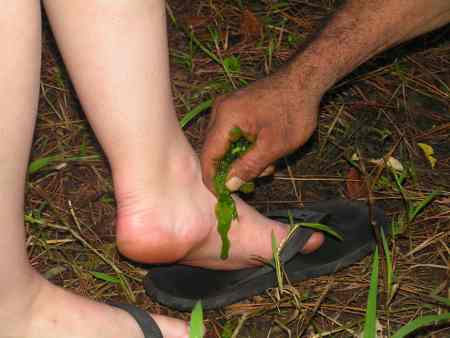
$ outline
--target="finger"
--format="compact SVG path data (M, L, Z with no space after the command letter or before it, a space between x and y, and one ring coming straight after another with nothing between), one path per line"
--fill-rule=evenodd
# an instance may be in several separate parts
M211 129L207 136L200 156L203 179L204 182L210 191L214 193L213 179L216 173L216 169L218 161L223 158L230 144L228 134L222 130L216 129Z
M275 167L274 165L270 165L264 169L262 173L261 174L260 173L258 177L265 177L273 175L275 171Z
M245 154L234 162L230 170L229 177L226 184L227 188L232 191L237 191L243 183L250 181L256 177L257 177L270 165L278 158L277 154L270 150L266 142L257 141L254 146Z
M217 112L213 111L213 122L210 124L200 156L203 179L204 183L210 191L214 193L213 179L216 171L217 162L222 158L223 158L230 145L229 134L229 130L231 130L233 126L229 125L226 121L219 121L219 117L216 117ZM213 108L214 111L216 108Z

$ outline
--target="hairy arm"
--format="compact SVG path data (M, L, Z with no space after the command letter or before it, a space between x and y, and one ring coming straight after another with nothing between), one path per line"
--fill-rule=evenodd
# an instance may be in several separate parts
M450 21L450 0L348 0L337 13L333 16L314 40L303 50L296 57L290 67L292 71L297 73L304 81L306 76L313 80L314 86L321 94L331 87L335 82L378 53L395 45L445 25Z
M256 141L250 150L232 164L226 186L233 191L238 189L242 184L268 171L271 164L281 157L294 151L305 144L316 128L319 104L324 93L337 81L374 55L397 44L444 25L450 21L450 0L348 0L327 23L321 31L303 48L289 64L267 78L256 81L247 87L216 100L213 107L211 121L202 154L202 170L205 184L213 191L212 182L217 161L222 158L228 148L230 130L238 126L245 134Z

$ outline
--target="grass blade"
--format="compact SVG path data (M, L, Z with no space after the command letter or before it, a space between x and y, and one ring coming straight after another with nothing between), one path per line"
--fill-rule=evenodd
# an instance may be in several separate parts
M120 279L118 278L105 273L93 271L90 271L90 274L94 276L96 278L103 281L113 284L118 284L120 283Z
M305 223L301 222L303 223L295 223L294 225L295 227L300 226L311 228L317 230L322 231L342 241L343 239L343 237L338 233L330 227L326 225L318 223Z
M387 289L388 297L387 304L389 304L393 296L393 284L394 276L393 271L392 258L387 241L384 231L385 230L381 227L380 226L380 231L382 242L386 263L387 285Z
M184 115L180 122L180 125L182 129L198 115L207 109L211 107L213 101L214 100L210 99L199 104L190 111Z
M378 247L376 247L373 257L372 269L370 285L369 293L364 326L363 338L376 338L376 323L377 319L376 315L377 305L378 281L379 263L379 258Z
M442 321L446 321L450 320L450 312L439 315L429 315L421 317L411 321L405 325L400 328L391 338L402 338L406 336L412 332L423 327L431 325L436 322Z
M67 158L62 155L56 155L54 156L50 156L37 159L31 162L28 167L28 173L33 174L48 166L53 164L59 161L74 161L72 162L81 161L97 160L102 158L98 155L89 155L87 156L83 155L68 157Z
M219 338L232 338L233 331L233 327L230 321L227 321L224 326Z
M279 254L279 248L276 237L273 231L272 231L271 235L272 245L272 251L276 274L278 283L278 287L279 287L281 291L283 288L283 278L282 274L281 265Z
M395 170L391 168L390 170L393 176L398 190L402 198L403 203L408 214L409 214L410 206L409 202L407 198L403 184L406 178L406 174L401 172L400 177Z
M203 338L204 334L203 315L203 311L202 306L200 301L198 302L197 302L191 314L189 338Z
M409 218L409 222L413 222L417 216L433 199L439 195L440 195L440 192L431 192L426 198L420 202L415 206L410 209L408 217Z
M220 58L206 47L197 39L192 30L188 33L192 42L198 47L207 55L213 60L219 64L222 65Z
M33 174L46 167L51 164L51 163L60 159L60 156L47 156L49 157L45 157L37 159L31 162L28 168L28 172L29 174Z

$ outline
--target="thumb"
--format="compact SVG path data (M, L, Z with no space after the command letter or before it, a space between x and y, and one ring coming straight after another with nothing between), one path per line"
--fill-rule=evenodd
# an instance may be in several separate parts
M234 161L230 170L226 184L227 188L231 191L237 191L244 183L252 180L257 177L270 165L277 159L277 156L270 152L268 147L262 142L258 142L258 138L256 142L252 148L240 158Z

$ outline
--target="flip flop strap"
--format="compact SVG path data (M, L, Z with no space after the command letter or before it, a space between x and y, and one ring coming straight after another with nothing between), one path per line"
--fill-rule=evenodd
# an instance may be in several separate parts
M327 213L320 212L306 209L284 209L280 210L276 210L265 214L269 218L281 221L287 225L289 225L289 219L291 215L294 223L310 223L323 221L327 217ZM314 232L314 230L310 228L300 226L296 230L284 244L279 254L280 262L281 264L285 264L295 256L304 246ZM274 262L272 258L271 264L267 264L259 268L253 273L238 282L238 285L244 284L248 281L268 273L272 273L274 268Z
M269 218L281 221L288 226L290 226L290 218L294 224L299 223L317 223L325 220L328 214L324 212L319 212L305 208L303 209L287 209L275 210L266 214ZM280 262L284 264L293 258L304 246L314 232L314 230L310 228L302 226L299 226L296 230L283 244L282 248L279 254Z
M144 338L163 338L162 333L154 319L145 311L135 306L130 304L114 303L108 302L108 304L115 307L123 310L130 314L134 318L144 334Z

